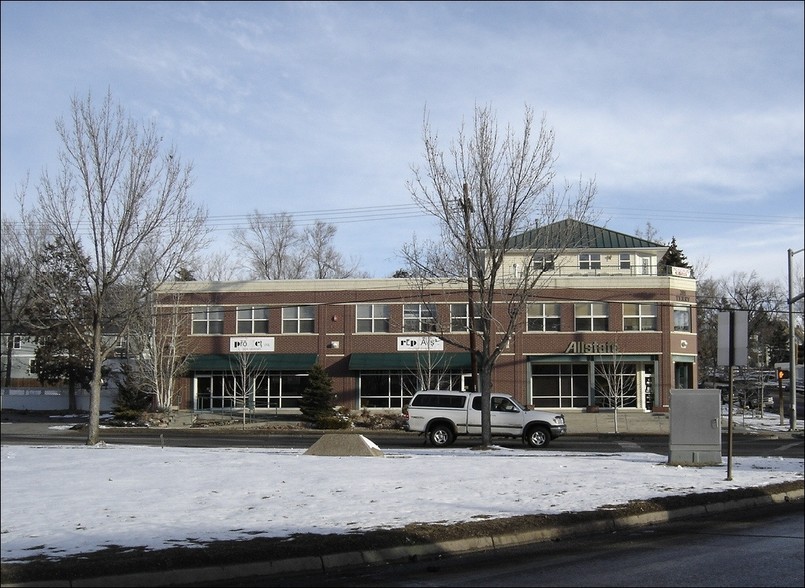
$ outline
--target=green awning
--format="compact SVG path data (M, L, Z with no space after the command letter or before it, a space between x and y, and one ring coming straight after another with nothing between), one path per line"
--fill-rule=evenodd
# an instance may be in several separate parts
M249 355L249 369L268 371L307 371L317 362L317 354L254 353ZM236 355L214 354L212 355L201 355L191 356L188 368L192 371L238 371L239 363Z
M470 353L466 352L453 352L449 353L437 352L426 353L406 352L398 352L396 353L354 353L350 355L349 370L391 370L414 369L423 366L430 366L436 368L471 369Z

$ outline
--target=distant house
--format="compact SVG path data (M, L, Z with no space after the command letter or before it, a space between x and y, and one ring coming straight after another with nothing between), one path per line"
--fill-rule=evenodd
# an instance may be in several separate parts
M35 357L37 346L34 338L29 336L2 334L3 353L0 362L3 386L0 406L4 409L54 411L69 410L69 393L66 385L46 384L41 383L36 372ZM107 360L105 365L109 370L109 376L104 382L101 400L101 409L107 411L111 409L117 397L117 386L121 363L127 361L125 349L121 349L115 356ZM85 411L89 409L89 393L80 389L77 393L77 409ZM12 340L11 371L10 386L5 386L5 377L8 358L6 351L10 336Z
M172 282L159 289L156 300L158 314L169 314L178 309L191 318L181 335L193 350L186 374L180 379L181 407L196 411L230 410L239 402L233 391L241 376L237 366L249 357L248 405L258 411L297 411L310 367L319 362L333 378L339 404L354 410L401 410L414 392L424 386L467 390L472 377L469 353L444 342L433 334L433 320L450 325L451 337L467 342L470 317L466 283L446 280L427 286L426 300L407 278L377 279L240 281L234 282ZM493 376L494 390L508 392L527 405L573 411L610 402L602 393L596 365L615 364L626 385L617 406L630 410L667 412L671 388L693 388L697 381L696 282L688 268L666 268L659 263L669 247L590 224L575 223L573 247L552 253L551 231L568 231L568 226L551 225L520 235L507 258L494 309L501 321L506 321L507 280L514 281L526 265L547 272L516 331L512 344L497 362Z

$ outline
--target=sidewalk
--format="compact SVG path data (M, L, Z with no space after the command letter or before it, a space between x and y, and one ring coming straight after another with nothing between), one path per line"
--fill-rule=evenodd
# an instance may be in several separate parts
M670 419L668 413L656 413L620 411L617 414L617 426L615 411L604 410L597 413L576 412L564 414L569 434L607 434L668 435L670 431Z

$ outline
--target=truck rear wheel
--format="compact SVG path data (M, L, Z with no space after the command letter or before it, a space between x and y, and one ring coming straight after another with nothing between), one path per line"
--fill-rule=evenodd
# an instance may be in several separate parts
M525 436L525 440L528 445L533 448L542 448L547 446L550 442L551 438L550 433L546 428L537 426L529 429Z
M432 427L429 432L429 439L431 444L435 447L445 447L451 445L455 440L455 436L452 430L448 425L439 424Z

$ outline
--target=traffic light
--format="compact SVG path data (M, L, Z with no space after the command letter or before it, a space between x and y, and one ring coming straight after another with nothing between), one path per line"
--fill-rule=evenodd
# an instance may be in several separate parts
M784 378L784 372L782 369L778 369L777 372L777 378L778 382L782 382L782 381Z

